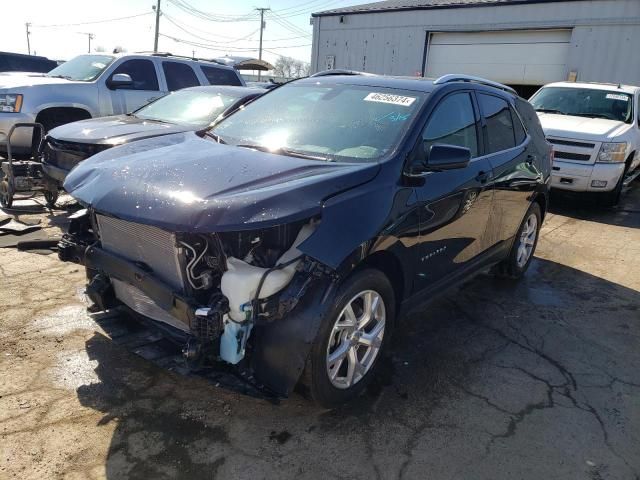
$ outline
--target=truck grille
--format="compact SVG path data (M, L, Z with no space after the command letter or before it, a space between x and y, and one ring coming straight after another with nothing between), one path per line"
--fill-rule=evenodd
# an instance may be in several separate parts
M180 292L184 289L183 272L179 258L180 252L176 244L176 235L159 228L118 219L102 215L96 215L102 248L134 262L141 263L152 270L157 277Z
M595 160L600 147L599 143L590 142L561 138L547 137L547 141L553 144L555 158L559 160L571 162L594 164Z

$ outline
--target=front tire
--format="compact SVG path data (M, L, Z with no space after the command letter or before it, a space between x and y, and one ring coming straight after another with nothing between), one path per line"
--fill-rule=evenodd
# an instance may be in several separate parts
M395 301L393 288L385 275L380 271L373 269L365 269L354 274L345 281L338 291L327 315L325 315L307 361L301 382L306 386L313 400L325 408L332 408L347 402L360 394L372 380L376 373L380 358L388 342L395 317Z
M495 271L498 275L509 278L518 279L524 275L532 260L537 246L542 219L541 209L538 203L534 202L528 210L516 235L511 249L507 258L497 265Z

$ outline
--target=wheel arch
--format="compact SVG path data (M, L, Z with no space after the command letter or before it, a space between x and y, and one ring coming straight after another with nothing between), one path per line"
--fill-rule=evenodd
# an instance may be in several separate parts
M83 105L72 105L47 106L39 111L36 116L36 122L41 123L43 118L49 115L58 114L63 115L67 118L73 119L70 121L92 118L92 114L88 108Z

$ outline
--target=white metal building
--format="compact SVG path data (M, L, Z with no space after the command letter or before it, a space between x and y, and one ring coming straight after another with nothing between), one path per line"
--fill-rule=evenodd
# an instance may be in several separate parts
M640 0L388 0L313 14L312 71L338 68L393 75L420 75L436 77L446 73L462 73L482 76L514 86L524 94L531 93L537 86L554 81L570 79L585 81L618 82L640 85Z

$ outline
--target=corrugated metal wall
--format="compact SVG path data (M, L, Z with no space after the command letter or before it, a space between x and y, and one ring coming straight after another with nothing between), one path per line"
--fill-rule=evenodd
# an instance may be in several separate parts
M389 75L418 75L423 72L426 32L511 30L516 29L573 28L567 71L577 71L579 80L619 82L640 85L640 0L588 0L522 5L507 5L486 7L456 8L344 15L342 24L340 16L314 17L314 34L312 52L312 70L324 70L327 57L335 57L334 68L345 68Z

